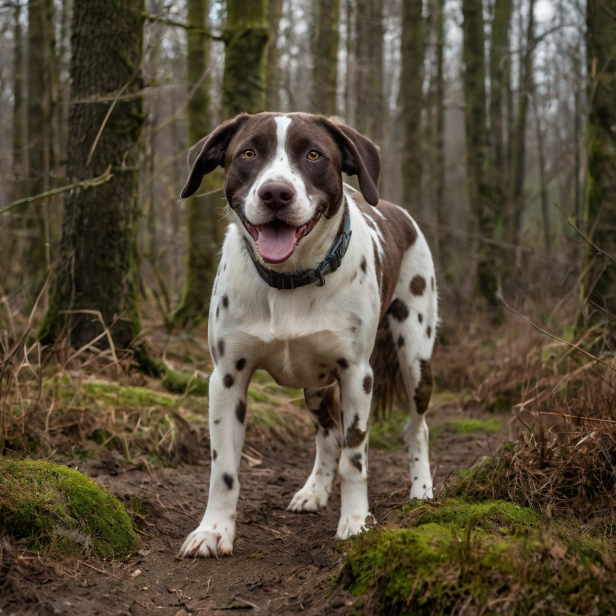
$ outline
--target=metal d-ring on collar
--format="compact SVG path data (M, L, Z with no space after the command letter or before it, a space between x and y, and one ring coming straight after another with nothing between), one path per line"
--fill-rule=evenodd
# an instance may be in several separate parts
M347 251L352 233L350 215L347 206L345 210L343 231L337 236L329 253L314 270L297 274L278 273L264 267L256 261L250 249L248 251L255 266L261 278L271 287L280 290L291 290L317 282L319 286L325 286L325 275L331 272L335 272L340 266L341 262Z

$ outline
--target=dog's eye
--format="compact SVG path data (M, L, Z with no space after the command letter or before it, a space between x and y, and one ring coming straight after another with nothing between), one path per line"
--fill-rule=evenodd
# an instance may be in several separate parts
M319 153L313 150L311 151L309 151L307 155L307 158L312 161L316 161L320 156Z
M243 153L245 157L246 158L251 159L255 157L255 152L252 150L247 150Z

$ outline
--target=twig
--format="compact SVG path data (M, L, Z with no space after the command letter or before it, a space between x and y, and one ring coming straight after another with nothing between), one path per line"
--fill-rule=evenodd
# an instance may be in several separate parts
M157 23L156 22L175 27L179 27L184 29L191 33L200 34L207 36L213 40L220 41L224 40L223 35L215 35L212 31L187 24L147 13L142 13L146 20Z
M86 188L98 186L110 180L114 175L110 173L111 167L110 165L103 174L95 178L57 188L46 192L14 201L11 204L0 210L0 215L20 205L30 203L70 190L81 187Z
M554 204L554 205L568 222L568 224L574 228L582 238L596 250L616 263L616 258L607 253L600 248L588 238L585 235L564 213L558 206L559 205Z
M595 0L607 15L614 20L616 20L616 13L615 13L608 8L601 0Z
M551 415L555 415L564 417L577 419L584 420L588 420L606 423L612 424L616 424L616 421L598 418L594 418L585 416L580 416L555 412L539 411L535 411L540 414Z
M580 347L554 335L541 328L526 317L509 306L504 299L498 290L495 295L496 299L501 302L509 310L521 318L533 327L543 334L566 345L578 350L589 358L602 364L615 372L616 372L616 368L601 359L596 357Z
M114 99L100 127L89 154L86 163L86 168L90 163L93 155L97 146L99 140L108 120L116 105L120 97L142 70L143 59L142 62L131 77L120 90Z

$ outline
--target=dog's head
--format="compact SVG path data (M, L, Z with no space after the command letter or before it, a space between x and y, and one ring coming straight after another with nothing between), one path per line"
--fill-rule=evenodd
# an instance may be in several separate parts
M291 114L261 113L255 115L243 114L225 123L190 149L188 156L190 174L181 195L185 199L197 191L204 176L220 166L225 167L225 196L231 209L239 220L247 241L252 242L262 260L269 264L281 264L290 260L298 247L310 244L308 239L303 245L301 241L309 235L316 236L339 211L343 197L342 174L357 175L361 192L368 203L376 206L378 202L377 184L380 170L380 159L377 147L368 139L344 124L321 116L298 113Z

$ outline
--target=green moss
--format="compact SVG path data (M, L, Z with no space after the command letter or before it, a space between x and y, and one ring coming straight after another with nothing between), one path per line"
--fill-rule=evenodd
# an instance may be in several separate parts
M409 418L408 412L398 409L393 409L383 417L371 421L369 433L370 443L370 447L386 450L399 450L404 449L403 434L404 427Z
M505 421L495 418L491 418L486 420L474 419L453 419L449 420L444 424L445 429L462 434L479 433L494 434L504 427Z
M438 502L412 501L400 513L400 527L379 529L355 537L346 545L346 568L339 581L345 580L349 589L357 596L371 594L378 614L456 614L460 605L467 605L475 613L494 614L499 612L491 607L506 601L508 614L523 616L535 609L537 614L568 613L586 613L592 605L600 605L597 614L612 614L616 608L616 584L611 575L597 575L597 567L615 563L616 548L604 538L590 537L573 524L549 528L536 512L502 501L469 502L458 497Z
M95 554L104 558L125 556L138 548L138 540L130 519L121 503L104 488L78 471L43 461L24 460L20 461L0 460L0 529L14 540L25 539L30 547L47 549L53 552L73 552L92 549Z

